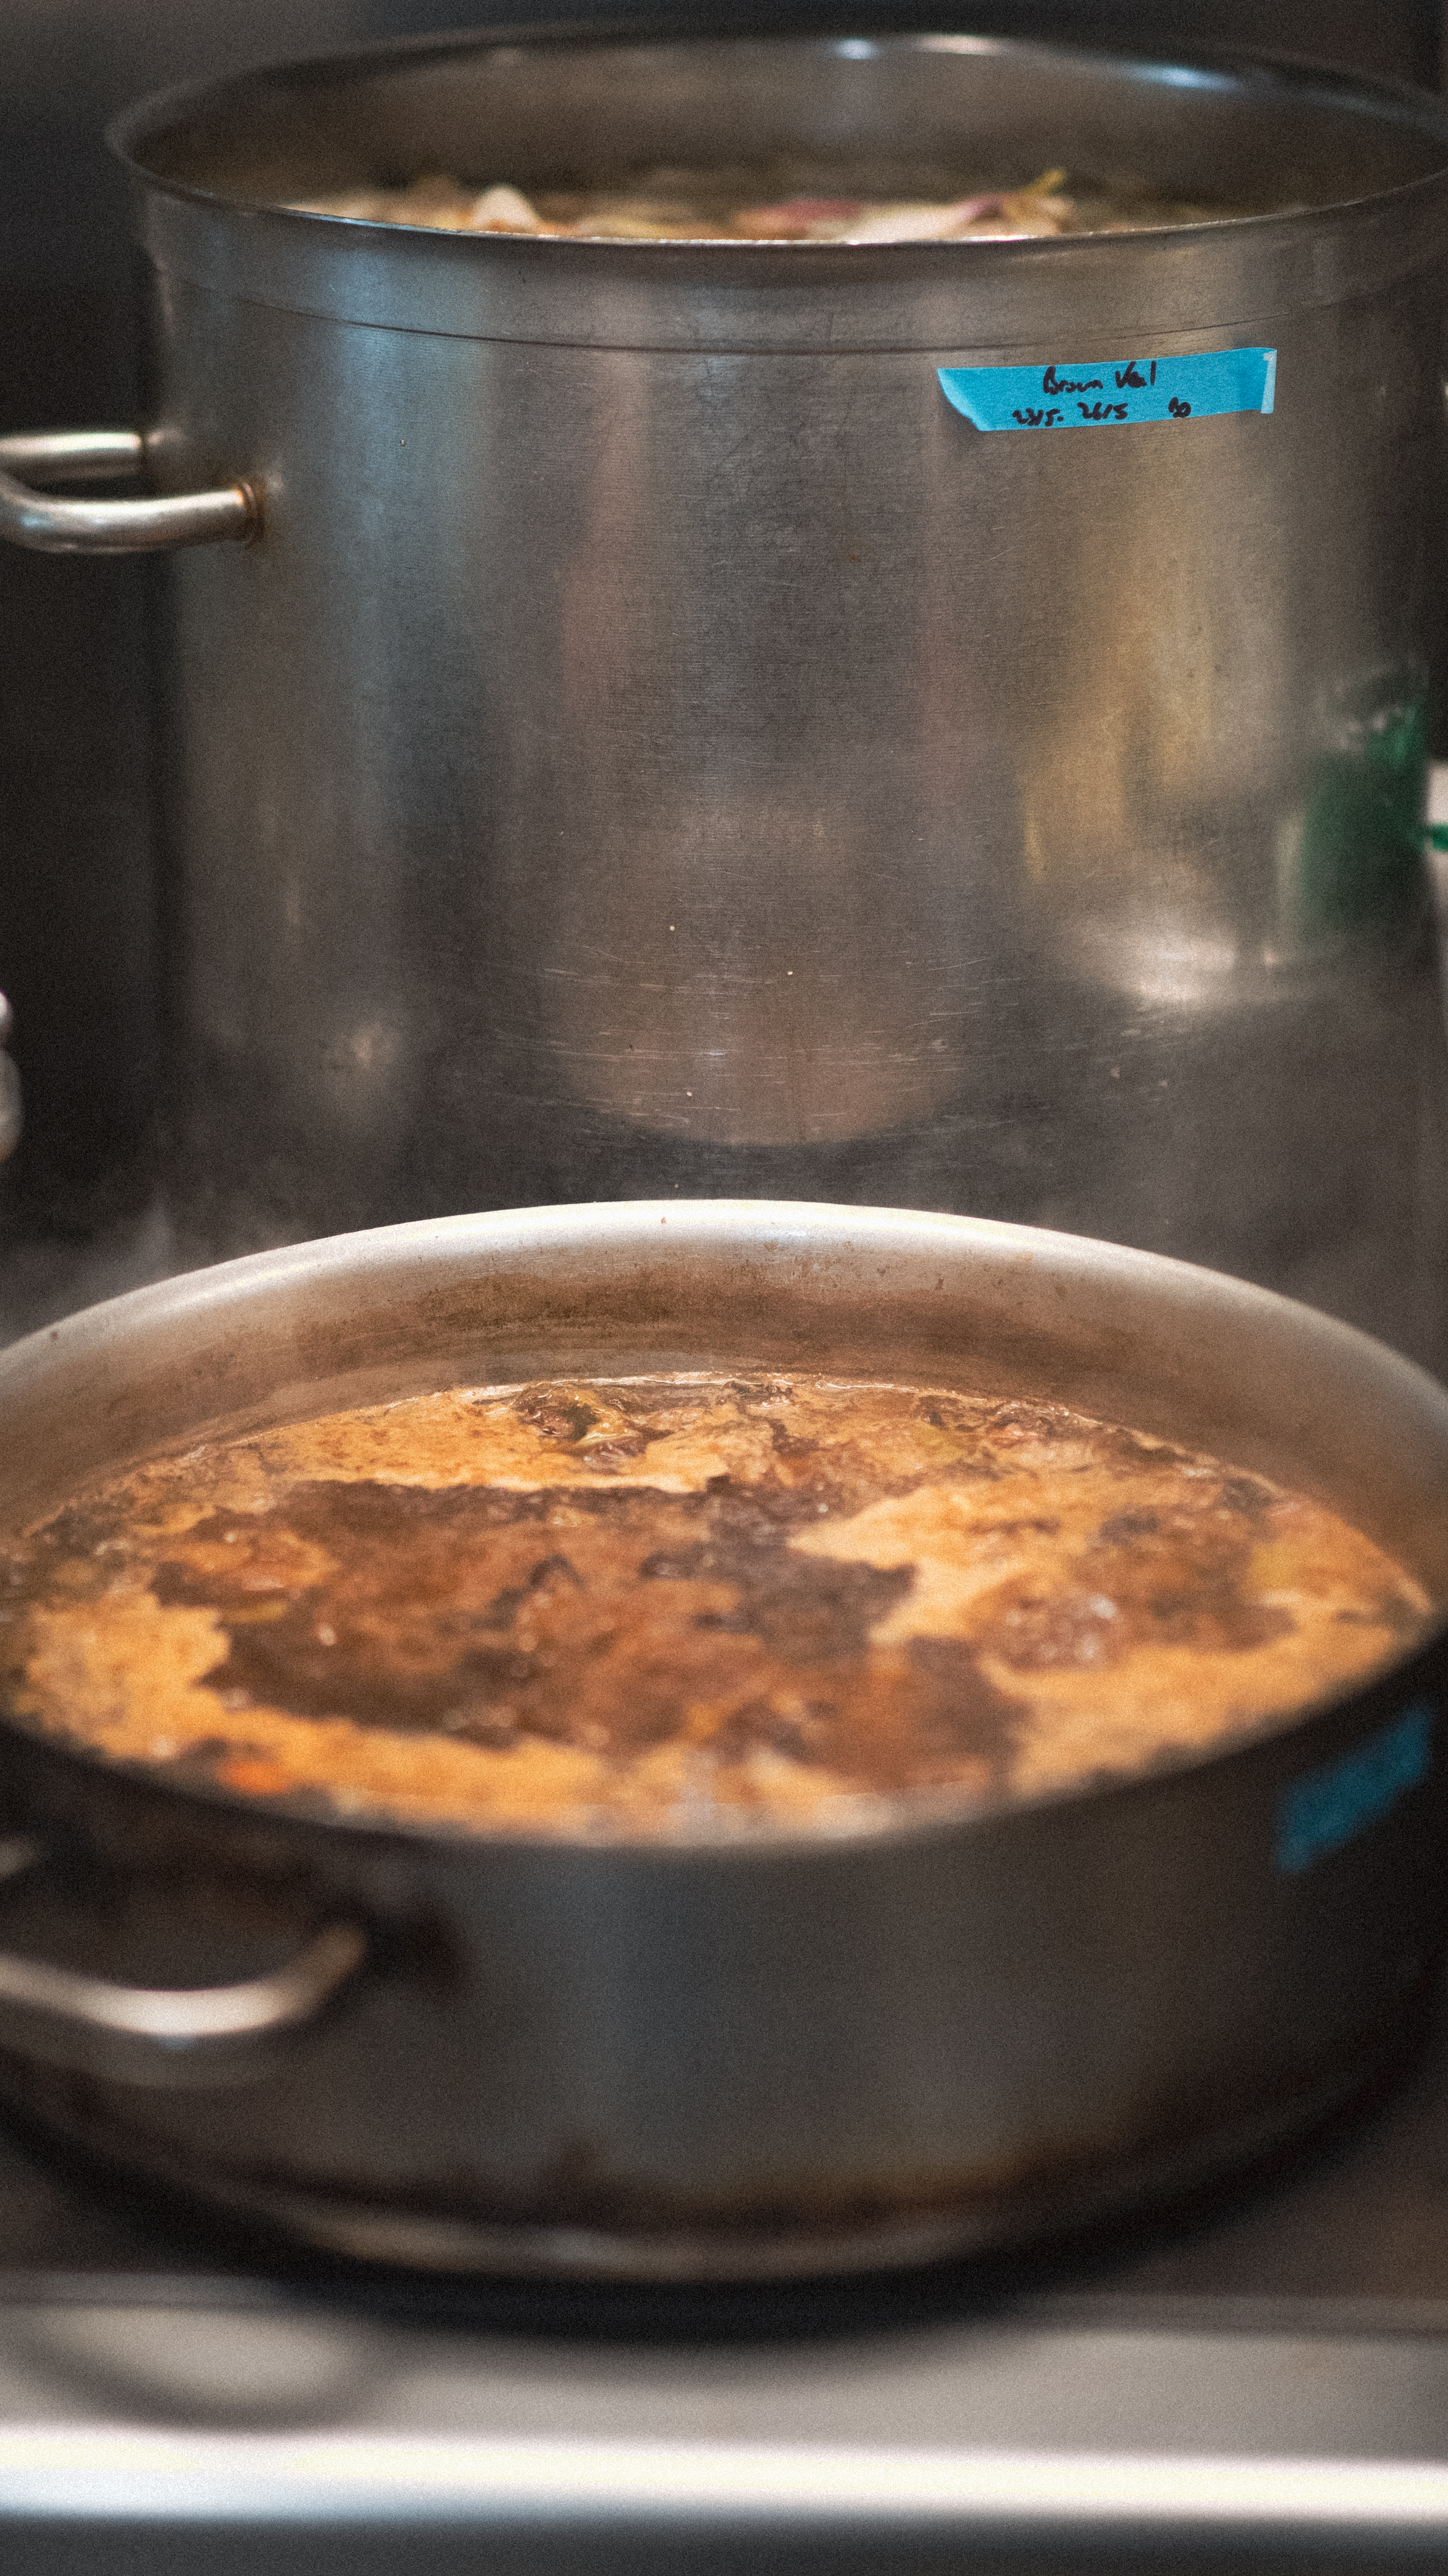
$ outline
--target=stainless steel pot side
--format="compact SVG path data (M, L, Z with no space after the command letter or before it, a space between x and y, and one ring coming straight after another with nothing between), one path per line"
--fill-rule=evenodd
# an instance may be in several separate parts
M832 40L566 41L456 37L246 77L143 107L120 126L147 260L152 393L146 428L9 441L2 532L37 546L174 546L164 691L173 1184L192 1242L225 1250L461 1207L691 1190L890 1200L1073 1227L1200 1259L1308 1297L1448 1370L1444 1052L1419 852L1426 673L1441 629L1448 114L1427 96L1266 65L1198 70L965 35ZM284 211L287 196L432 166L528 181L781 149L1024 178L1053 163L1224 199L1287 196L1298 210L1168 234L863 249L537 241L430 233ZM1277 348L1275 411L1060 436L979 433L944 400L938 365L1138 359L1245 344ZM33 484L139 472L149 499L41 498Z
M1123 2207L1259 2152L1382 2074L1410 2038L1444 1934L1442 1767L1432 1751L1448 1663L1442 1628L1380 1680L1248 1744L1076 1794L967 1815L910 1808L835 1838L767 1833L668 1843L471 1838L244 1800L159 1764L123 1770L5 1724L0 1749L13 1878L0 1901L0 2091L125 2164L348 2253L440 2266L661 2278L775 2274L910 2262ZM358 1399L558 1369L820 1364L1064 1398L1291 1477L1349 1511L1448 1600L1448 1394L1378 1343L1249 1285L1100 1243L945 1216L802 1205L672 1201L431 1221L254 1257L98 1307L0 1355L0 1526L43 1512L81 1475L146 1449Z

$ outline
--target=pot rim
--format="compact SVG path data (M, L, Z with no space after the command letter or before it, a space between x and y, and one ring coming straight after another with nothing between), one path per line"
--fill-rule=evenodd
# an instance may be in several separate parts
M1022 260L1148 259L1163 241L1290 237L1310 223L1432 201L1435 192L1448 193L1448 103L1419 88L1298 58L1197 46L1150 53L1085 41L944 29L764 33L736 30L710 34L685 21L563 20L377 39L167 87L141 98L110 121L104 132L108 148L139 184L194 206L273 217L373 243L377 236L449 246L451 256L542 259L541 276L581 258L590 269L622 260L626 274L657 264L662 275L699 263L712 274L739 260L752 280L773 272L793 281L945 275L965 257L973 273ZM188 120L285 87L321 87L343 75L510 50L591 52L695 50L745 45L821 56L868 44L872 54L954 51L1010 58L1075 61L1179 86L1185 73L1196 84L1233 92L1254 85L1277 98L1320 102L1435 137L1444 152L1440 168L1358 196L1324 198L1310 205L1122 233L854 246L819 242L599 240L455 233L305 210L265 196L247 197L158 172L143 158L146 147Z
M0 1421L33 1390L99 1363L104 1376L147 1325L208 1330L218 1348L248 1305L279 1302L284 1288L356 1279L370 1250L405 1279L411 1254L420 1293L430 1252L441 1269L449 1253L506 1254L530 1236L535 1261L566 1248L634 1248L636 1268L656 1226L675 1229L670 1253L737 1234L757 1250L760 1223L839 1251L842 1231L881 1238L874 1248L925 1249L934 1235L1046 1269L1061 1297L1060 1273L1103 1274L1112 1288L1154 1290L1163 1304L1209 1297L1250 1329L1254 1322L1316 1344L1319 1357L1371 1370L1379 1385L1427 1414L1448 1460L1448 1392L1423 1370L1359 1330L1262 1287L1161 1255L1046 1229L934 1212L767 1200L605 1201L426 1219L256 1253L164 1280L81 1311L0 1350ZM1051 1809L1162 1795L1193 1774L1276 1757L1292 1743L1309 1767L1315 1738L1357 1741L1448 1681L1448 1585L1434 1617L1405 1650L1348 1688L1321 1692L1295 1709L1199 1747L1170 1748L1133 1772L983 1797L924 1791L852 1801L845 1822L808 1828L765 1821L678 1833L605 1826L593 1831L497 1831L436 1819L331 1807L317 1790L272 1796L166 1770L165 1763L118 1759L10 1714L0 1684L0 1750L38 1752L46 1762L244 1823L294 1832L345 1832L353 1847L446 1846L477 1855L528 1852L670 1867L745 1866L852 1855L870 1846L958 1839ZM153 1455L193 1438L235 1436L236 1408L149 1444ZM288 1402L276 1421L309 1418Z

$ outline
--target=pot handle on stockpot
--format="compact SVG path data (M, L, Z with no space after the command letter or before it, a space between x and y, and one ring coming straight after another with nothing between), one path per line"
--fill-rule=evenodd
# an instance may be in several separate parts
M117 553L164 550L227 540L244 542L258 533L261 519L260 493L247 483L184 495L83 501L55 499L38 486L124 480L139 475L146 462L146 440L134 430L22 433L0 438L0 538L40 551Z
M132 2083L172 2087L234 2084L263 2076L275 2061L264 2042L308 2026L362 1967L369 1949L368 1935L354 1920L334 1919L321 1925L283 1966L262 1976L227 1985L181 1988L136 1987L0 1950L0 2045L66 2070ZM46 1856L41 1846L25 1837L0 1842L0 1886L36 1866Z

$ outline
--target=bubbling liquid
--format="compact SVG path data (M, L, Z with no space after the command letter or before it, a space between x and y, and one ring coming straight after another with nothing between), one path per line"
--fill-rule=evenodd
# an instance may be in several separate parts
M259 1799L302 1796L336 1810L493 1834L711 1836L754 1830L844 1832L900 1812L901 1800L966 1809L1132 1773L1243 1736L1373 1672L1422 1630L1431 1606L1419 1585L1375 1544L1321 1504L1215 1458L1054 1405L926 1387L749 1372L467 1388L332 1415L159 1459L85 1490L8 1552L0 1617L11 1716L109 1760L167 1766Z

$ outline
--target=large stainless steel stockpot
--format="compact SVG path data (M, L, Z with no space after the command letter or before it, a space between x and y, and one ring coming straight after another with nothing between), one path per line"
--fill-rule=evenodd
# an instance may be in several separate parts
M441 2265L662 2277L713 2277L906 2262L1124 2205L1262 2150L1381 2073L1411 2033L1445 1929L1441 1725L1448 1650L1442 1627L1383 1677L1244 1745L1080 1792L963 1815L901 1805L874 1828L814 1839L771 1830L667 1842L513 1841L383 1825L213 1790L161 1763L123 1768L0 1725L13 1880L0 1909L0 2091L125 2164L349 2252ZM533 1372L733 1363L855 1367L1068 1399L1292 1478L1351 1514L1448 1602L1448 1394L1376 1342L1259 1290L1145 1254L986 1222L847 1208L673 1201L432 1221L255 1257L100 1306L0 1355L0 1521L11 1527L53 1505L79 1476L150 1448L343 1402Z
M175 546L163 695L174 1169L192 1242L235 1249L391 1216L671 1188L902 1200L1084 1229L1203 1259L1310 1297L1448 1368L1443 1049L1418 845L1427 675L1440 628L1448 116L1432 99L1279 68L1195 69L945 34L879 39L651 43L455 38L249 77L140 109L118 131L138 188L153 386L145 431L11 440L0 515L28 544ZM870 248L577 242L436 234L285 210L326 186L438 167L528 181L782 151L1023 179L1047 165L1291 210L1171 233ZM950 402L938 370L1014 368L1089 378L1234 348L1275 353L1243 411L1192 402L1168 419L982 430ZM142 467L153 498L44 501L28 485Z

